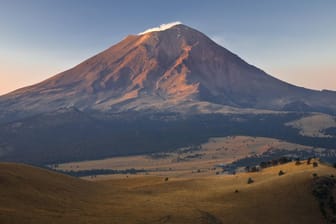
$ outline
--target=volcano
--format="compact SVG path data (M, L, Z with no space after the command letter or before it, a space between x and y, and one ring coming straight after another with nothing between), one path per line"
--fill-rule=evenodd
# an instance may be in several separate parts
M246 108L264 110L275 110L336 111L336 93L332 91L317 91L295 86L277 79L273 77L256 67L247 63L239 57L216 43L202 33L183 24L177 24L166 29L142 33L138 35L130 35L117 44L70 69L35 85L20 89L0 97L0 106L3 118L10 114L34 114L53 111L61 108L74 107L83 111L87 110L110 111L119 112L133 110L139 111L146 110L160 111L173 110L181 112L192 111L196 113L202 113L202 109L207 108L208 113L220 108L233 108L240 110Z
M245 135L278 138L305 145L332 149L336 143L336 138L321 139L300 136L299 130L285 125L312 112L323 112L332 114L336 112L336 93L332 91L317 91L295 86L277 79L243 60L198 31L182 24L175 24L157 29L151 29L137 35L130 35L117 44L85 61L71 69L56 75L40 83L20 89L0 97L0 161L26 162L36 164L48 164L79 160L90 160L120 155L143 154L168 151L192 145L198 145L215 136Z

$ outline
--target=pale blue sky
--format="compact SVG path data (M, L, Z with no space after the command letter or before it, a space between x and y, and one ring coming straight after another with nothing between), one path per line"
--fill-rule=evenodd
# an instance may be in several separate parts
M180 21L187 25L199 30L238 55L248 62L257 66L274 76L297 85L317 89L336 89L336 0L286 0L278 1L274 0L196 1L158 1L146 0L142 1L80 0L0 0L0 94L4 93L26 85L35 83L73 66L116 43L129 34L135 34L152 27L175 21Z

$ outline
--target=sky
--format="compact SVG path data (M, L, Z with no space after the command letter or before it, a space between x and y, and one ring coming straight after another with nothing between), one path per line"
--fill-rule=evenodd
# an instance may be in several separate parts
M336 0L253 0L186 1L178 0L162 1L146 0L140 1L118 0L0 0L0 95L24 86L34 84L72 67L84 60L119 42L127 35L140 33L152 27L156 27L162 24L179 21L202 32L227 49L237 54L246 61L262 69L273 76L296 85L314 89L325 89L336 90Z

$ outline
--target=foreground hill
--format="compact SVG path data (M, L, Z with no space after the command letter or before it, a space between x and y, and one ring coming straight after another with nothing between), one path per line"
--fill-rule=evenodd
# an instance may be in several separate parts
M219 176L188 179L182 178L165 180L161 177L133 177L117 179L108 181L92 182L81 180L30 166L14 164L0 164L0 223L146 223L326 223L325 219L320 211L319 202L312 193L317 179L312 176L314 172L319 176L329 176L336 173L333 168L323 165L314 168L310 165L304 164L297 166L291 163L266 169L258 173L244 173L233 176ZM251 184L246 183L248 177L252 177L255 182ZM279 170L283 170L286 174L278 176Z
M90 197L97 189L95 184L43 169L20 164L8 163L1 163L0 168L0 223L49 223L54 220L56 224L64 220L75 223L76 217L79 208L87 205Z

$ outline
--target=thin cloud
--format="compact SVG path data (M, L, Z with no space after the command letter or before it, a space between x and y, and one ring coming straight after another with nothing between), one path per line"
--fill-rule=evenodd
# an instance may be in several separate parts
M151 28L146 30L145 31L138 34L138 35L142 35L150 32L161 31L168 29L176 25L183 24L179 21L175 21L177 22L173 22L165 24L161 24L160 26Z

